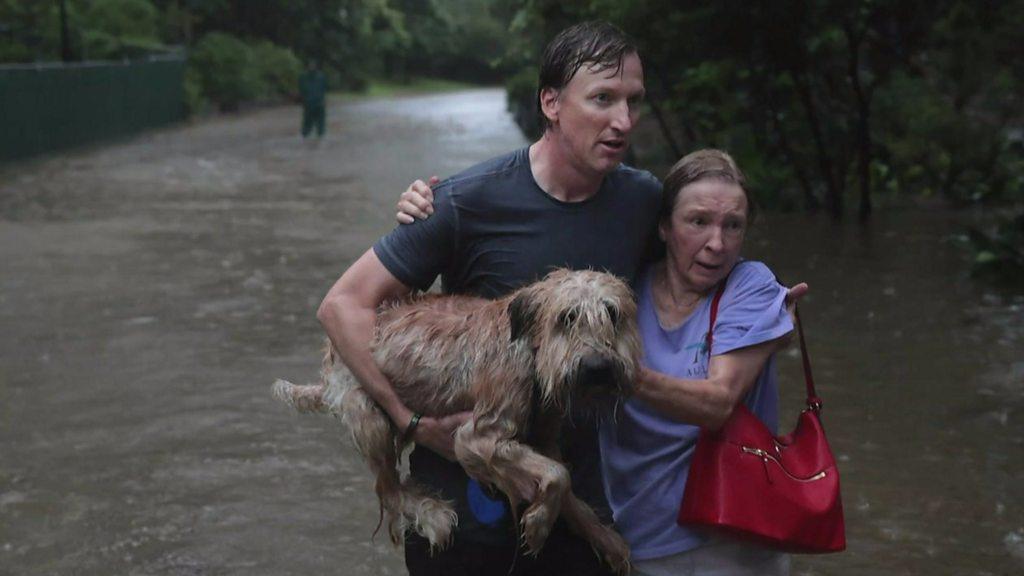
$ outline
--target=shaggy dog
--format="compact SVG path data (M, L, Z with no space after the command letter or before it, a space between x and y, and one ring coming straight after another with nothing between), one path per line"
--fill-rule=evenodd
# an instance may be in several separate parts
M457 459L472 477L505 493L517 518L522 504L521 536L528 553L538 553L559 513L564 515L570 527L588 541L605 561L618 571L628 570L628 547L617 533L602 524L592 510L572 494L569 473L560 459L558 443L562 423L572 403L613 402L629 392L638 368L640 348L634 299L628 285L608 273L558 269L541 280L494 301L466 296L418 296L379 310L371 349L375 360L404 403L415 412L437 417L472 409L474 417L457 430L454 443ZM433 547L445 547L458 520L450 503L435 498L399 475L398 463L406 442L391 421L356 382L328 342L320 385L299 386L280 380L274 384L275 395L300 411L338 413L376 477L376 490L392 541L400 543L404 529L411 528L428 539Z

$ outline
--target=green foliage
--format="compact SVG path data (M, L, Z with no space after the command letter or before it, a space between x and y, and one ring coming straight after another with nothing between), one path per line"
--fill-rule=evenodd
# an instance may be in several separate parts
M349 93L342 95L342 99L349 100L384 98L430 93L439 93L465 90L473 87L474 85L457 81L432 78L413 78L407 81L374 80L369 83L362 94Z
M149 0L66 0L69 39L73 58L77 60L90 59L94 60L126 58L167 49L160 40L159 25L161 14ZM61 57L59 2L41 2L25 0L0 0L0 62L58 61Z
M432 0L438 26L419 29L414 27L420 20L409 20L415 47L420 44L435 47L433 52L416 67L424 72L443 77L480 82L496 81L509 70L501 65L509 39L508 27L502 16L502 9L492 1L470 0Z
M60 23L57 4L52 2L30 2L23 0L0 0L0 23L4 30L0 34L0 63L19 63L59 59L60 41Z
M542 132L536 104L537 96L538 73L535 67L527 67L522 69L507 80L505 85L507 97L507 108L512 114L515 121L521 128L528 138L535 139L539 137Z
M201 110L205 101L215 104L222 110L236 110L241 103L258 100L270 100L291 99L296 97L298 79L302 71L301 63L292 51L264 40L248 44L228 34L213 32L203 37L190 52L188 70L186 76L186 98L189 109L194 112Z
M203 94L202 82L198 70L193 66L186 67L184 85L184 104L188 115L191 116L199 114L205 111L209 104Z
M169 40L189 42L211 32L226 32L241 38L264 39L291 50L303 62L315 60L321 63L333 88L360 89L366 86L370 78L400 80L433 75L464 80L488 81L496 77L491 64L504 52L507 29L491 8L505 0L275 0L239 3L220 0L205 2L177 2L162 0L166 17L165 35Z
M82 56L86 59L116 59L162 49L162 45L158 36L158 10L147 0L94 0L83 7L75 20L75 27L82 39Z
M157 38L158 11L148 0L92 0L82 13L78 23L82 27L117 38L132 37Z
M974 251L974 256L972 270L974 274L1017 283L1024 286L1024 212L1020 212L1015 215L1000 219L990 234L976 229L969 230L968 238Z
M371 79L407 81L414 78L437 77L476 82L497 82L509 35L505 20L514 10L515 0L262 0L257 2L222 0L67 0L69 28L75 59L127 58L165 49L165 45L183 45L200 56L191 63L195 79L185 89L196 95L195 86L228 109L245 100L291 95L296 62L319 61L333 89L358 90L366 88ZM30 0L0 0L0 63L57 60L60 56L59 3ZM220 41L200 46L211 34L225 34L250 44L250 59L258 68L255 81L229 63L242 60L240 46L229 47ZM218 70L199 70L208 62L217 64ZM227 68L233 78L220 82Z
M768 2L681 3L674 0L523 0L515 2L508 62L535 70L540 48L563 26L589 18L603 18L620 26L637 41L644 64L648 100L657 117L666 149L683 152L706 146L727 147L747 169L759 200L769 208L824 207L833 218L842 218L854 193L861 218L867 218L876 200L935 196L957 204L1024 199L1019 167L1021 154L1010 146L1010 135L1021 131L1024 114L1024 61L1015 54L1024 43L1024 0L981 4L964 0L867 0L853 3L836 0L775 0ZM525 97L519 79L510 81L510 101ZM519 124L531 130L532 119Z
M253 100L262 93L262 83L257 68L254 64L250 48L242 41L228 34L216 32L207 35L195 45L189 56L189 68L194 72L205 98L218 105L221 110L235 110L241 102Z
M901 75L893 80L890 86L879 94L879 115L890 120L882 136L888 163L893 170L899 189L923 196L942 196L959 203L975 202L996 199L1013 190L1007 186L1009 153L1003 126L956 110L953 102L931 87L925 79Z
M277 46L268 41L263 40L253 44L251 48L251 60L257 69L256 72L261 82L262 96L269 98L295 98L297 94L297 87L298 79L302 72L302 65L299 60L291 50Z

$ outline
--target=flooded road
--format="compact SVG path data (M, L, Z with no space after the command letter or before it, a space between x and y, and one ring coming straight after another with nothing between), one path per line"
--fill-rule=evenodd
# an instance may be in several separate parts
M783 281L807 280L812 290L801 308L818 391L825 401L823 420L840 468L850 552L841 555L796 558L796 574L955 574L1016 575L1024 573L1024 295L1010 295L968 278L965 256L953 240L972 219L969 215L895 210L878 216L867 229L851 224L840 227L801 216L766 216L748 241L748 254L766 259ZM804 395L798 351L792 350L784 364L782 427L792 427Z
M327 138L317 146L297 139L299 109L274 109L158 132L125 143L0 169L0 553L0 574L173 575L404 574L400 553L382 537L370 540L378 510L368 473L332 419L296 416L270 398L269 385L277 376L302 381L315 378L322 335L314 317L316 306L337 275L391 225L395 197L414 177L449 174L525 142L505 114L502 91L480 90L454 94L336 104L329 110ZM795 558L794 574L1019 574L1024 572L1024 299L969 280L962 251L949 239L972 216L942 212L889 212L866 229L793 216L766 216L748 239L748 255L765 259L784 280L806 280L813 287L803 311L828 431L841 468L850 550L842 555ZM801 387L794 355L784 360L784 426L795 419Z

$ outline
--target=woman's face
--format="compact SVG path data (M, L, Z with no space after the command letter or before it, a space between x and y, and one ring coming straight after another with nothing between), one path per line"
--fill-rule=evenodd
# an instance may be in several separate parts
M669 272L683 281L683 286L703 295L726 277L737 261L742 247L747 226L748 207L746 197L741 187L737 184L715 180L701 180L687 185L680 190L669 220L659 223L659 235L666 244L668 263L675 270Z

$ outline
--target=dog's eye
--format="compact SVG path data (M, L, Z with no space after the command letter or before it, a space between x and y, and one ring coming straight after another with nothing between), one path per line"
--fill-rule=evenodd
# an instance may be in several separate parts
M609 302L606 306L606 310L608 314L610 320L613 325L618 323L619 314L617 308Z
M559 321L564 327L568 328L577 321L578 314L575 309L569 309L561 313L559 317Z

